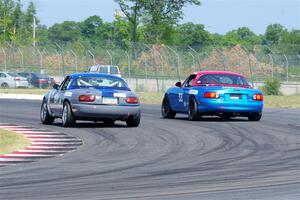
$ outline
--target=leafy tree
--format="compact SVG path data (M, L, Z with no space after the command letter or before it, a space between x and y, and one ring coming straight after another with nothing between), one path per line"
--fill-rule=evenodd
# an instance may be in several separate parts
M177 39L176 43L177 45L188 46L192 46L193 48L198 49L202 47L207 46L212 44L212 38L211 34L207 31L205 29L204 25L200 24L194 24L190 22L188 23L182 24L177 26L176 29L177 35Z
M144 5L147 0L113 0L118 3L121 10L123 12L127 19L130 25L131 35L130 39L131 39L132 42L137 42L138 40L138 35L137 30L140 23L140 18L143 14L144 9Z
M166 33L170 33L167 31L180 20L183 16L183 10L182 12L183 7L189 4L194 5L200 5L200 0L167 0L163 1L159 0L154 0L150 1L144 1L143 6L145 13L143 16L143 21L147 28L147 36L149 40L155 43L160 43L163 36L166 37Z
M265 34L266 43L269 44L277 44L279 43L281 38L283 34L287 31L285 27L279 24L270 24L269 26L268 24Z
M49 38L52 42L56 42L63 43L73 42L77 41L80 37L81 35L80 28L78 23L73 21L66 21L60 24L55 24L51 27L49 29Z

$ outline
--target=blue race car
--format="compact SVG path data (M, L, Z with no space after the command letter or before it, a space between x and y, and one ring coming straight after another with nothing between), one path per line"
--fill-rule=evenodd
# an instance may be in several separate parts
M218 116L224 120L228 120L232 117L240 116L247 117L251 121L258 121L262 118L263 102L263 95L261 91L256 89L253 89L243 76L237 73L218 71L202 71L200 72L191 74L183 83L179 82L176 83L176 87L172 87L167 90L163 99L161 108L162 116L165 118L174 118L177 113L183 113L188 114L188 118L193 121L199 119L203 116Z
M40 113L41 122L44 124L52 124L56 118L62 118L62 125L66 127L75 125L76 120L102 121L105 125L112 125L117 120L126 121L128 127L135 127L139 126L141 113L139 100L136 94L129 89L127 83L122 78L112 75L93 73L80 73L67 76L61 84L62 85L54 85L52 90L44 96Z

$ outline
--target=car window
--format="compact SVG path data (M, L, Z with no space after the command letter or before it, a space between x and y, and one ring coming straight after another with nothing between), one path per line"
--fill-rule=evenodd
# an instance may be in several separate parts
M7 77L6 76L4 73L0 73L0 77L3 78Z
M110 69L110 74L118 74L119 73L118 69L119 68L115 66L111 66Z
M99 70L100 73L103 73L108 74L108 67L106 66L101 66Z
M207 74L209 75L205 75L201 76L197 82L197 84L222 84L237 85L250 86L248 82L246 81L244 77L236 75L220 74Z
M62 83L60 87L61 90L66 90L68 87L71 81L71 77L67 76L69 77L66 77L64 81Z
M184 87L191 87L193 82L196 77L196 76L197 75L193 74L191 75L184 81L183 86Z
M76 87L98 87L113 87L124 88L128 88L128 86L124 80L118 78L103 76L98 76L94 75L96 76L83 76L79 77L74 81L73 86Z
M15 73L6 73L8 74L13 77L19 76Z

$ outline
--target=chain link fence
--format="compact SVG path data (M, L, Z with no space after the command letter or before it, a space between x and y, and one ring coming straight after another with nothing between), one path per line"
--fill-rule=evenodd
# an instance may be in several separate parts
M157 45L135 43L130 45L129 49L111 48L104 48L98 45L96 48L85 46L78 42L68 47L55 43L51 48L38 46L34 47L26 46L18 46L8 43L0 45L0 71L11 72L33 72L45 74L55 78L57 81L61 81L65 75L76 72L84 72L88 71L90 66L98 64L105 65L118 65L123 76L135 90L143 91L147 89L154 91L163 91L167 87L179 80L183 80L192 72L203 70L217 70L237 72L246 76L250 82L262 82L267 79L277 79L282 82L295 83L300 83L300 55L287 53L279 49L268 46L255 46L250 49L240 45L229 47L213 47L202 49L201 48Z

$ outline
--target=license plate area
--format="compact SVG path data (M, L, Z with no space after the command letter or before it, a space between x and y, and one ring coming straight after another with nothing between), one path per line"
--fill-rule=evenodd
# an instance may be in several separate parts
M242 94L230 94L230 99L233 100L241 100L242 98Z
M113 97L103 97L102 100L103 105L104 104L113 105L117 105L118 103L118 99Z

